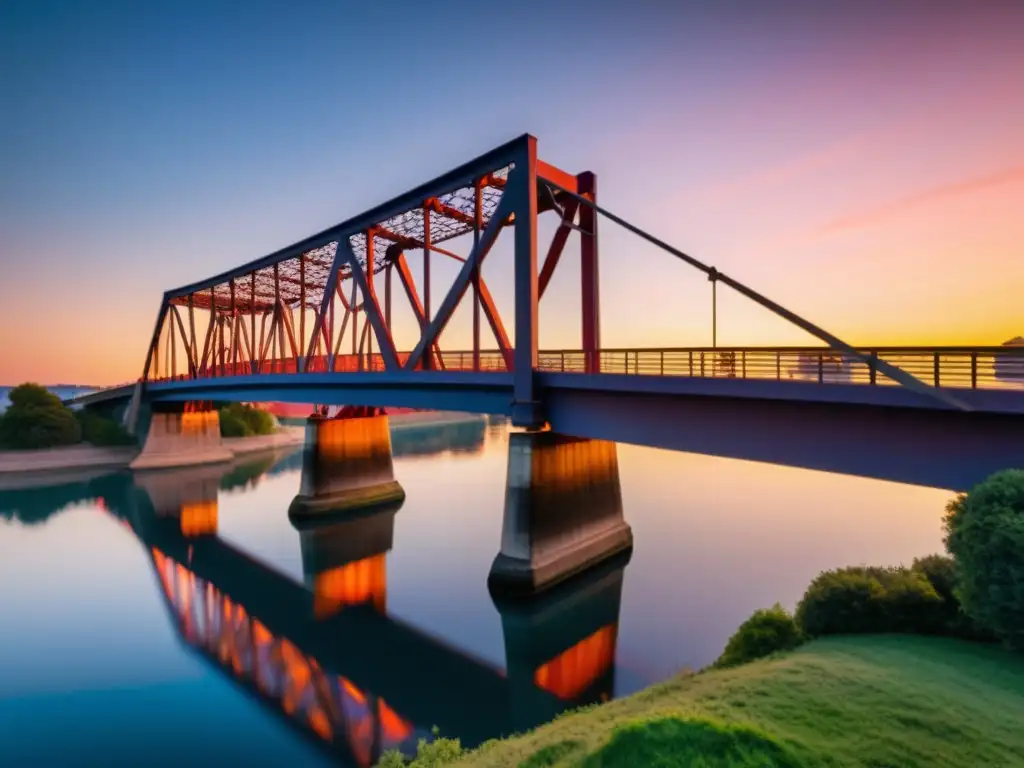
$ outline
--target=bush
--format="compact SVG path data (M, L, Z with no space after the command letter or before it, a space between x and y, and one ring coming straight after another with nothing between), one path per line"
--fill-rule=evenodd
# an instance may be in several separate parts
M80 425L82 438L86 442L96 446L122 446L137 445L137 440L121 424L112 419L105 418L85 410L80 410L75 415Z
M799 604L796 613L797 623L807 636L838 634L909 632L928 634L941 633L945 618L945 605L933 586L921 572L903 568L853 567L824 572L814 579Z
M982 629L990 632L1011 648L1024 649L1024 470L1006 470L995 474L949 503L945 520L947 550L956 560L956 580L955 593L964 612Z
M11 403L0 419L0 445L13 449L40 449L73 444L81 441L81 429L72 412L61 403L60 399L37 384L23 384L10 391L8 397Z
M793 649L802 643L802 634L794 618L777 603L772 608L758 610L742 624L729 640L724 651L713 666L724 667L739 665L768 655L778 651Z
M223 437L241 437L271 434L275 431L276 423L272 415L261 410L241 403L230 403L219 409L219 415L221 427L221 433Z

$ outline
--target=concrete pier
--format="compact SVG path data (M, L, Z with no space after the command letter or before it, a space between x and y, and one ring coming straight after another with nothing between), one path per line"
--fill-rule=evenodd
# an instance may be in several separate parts
M507 483L501 549L494 561L488 581L492 594L500 593L526 595L539 592L616 554L632 548L632 533L623 516L615 443L569 437L551 432L525 432L510 435Z
M131 470L157 469L218 463L232 460L234 453L221 442L219 415L212 407L181 403L154 404L152 416L142 452L128 465Z
M324 515L404 501L405 492L394 478L388 416L378 416L337 419L311 418L307 421L300 492L289 507L289 516L295 524L314 523Z
M339 521L299 530L305 584L313 594L314 615L318 619L326 618L349 606L370 605L380 614L386 613L387 597L386 556L393 546L394 518L403 503L398 501L368 509Z

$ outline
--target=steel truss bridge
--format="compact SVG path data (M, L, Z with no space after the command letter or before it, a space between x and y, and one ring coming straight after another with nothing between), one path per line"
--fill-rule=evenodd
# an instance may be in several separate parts
M965 450L999 450L1001 461L1024 461L1015 438L1024 408L1024 347L854 347L803 317L599 206L594 172L571 174L537 158L537 139L526 134L392 200L286 248L213 277L164 293L140 383L83 398L84 403L135 394L150 401L228 400L301 402L462 410L508 415L517 426L550 428L569 434L687 450L700 414L715 408L715 424L756 430L758 422L804 429L842 417L840 426L872 421L884 431L924 416L966 440ZM598 256L599 226L615 225L707 276L714 292L720 283L822 341L817 347L609 349L602 346ZM579 248L581 309L579 349L548 350L538 348L538 308L571 241ZM500 313L480 269L502 236L511 239L514 309L510 324ZM444 328L464 301L472 305L472 349L442 349ZM418 325L418 339L411 349L397 349L392 314L399 300L406 302ZM458 263L458 275L438 296L430 270L438 258ZM543 215L557 222L550 243L538 243L538 221ZM422 258L419 285L409 264ZM482 345L483 326L493 341ZM819 437L835 435L831 425Z

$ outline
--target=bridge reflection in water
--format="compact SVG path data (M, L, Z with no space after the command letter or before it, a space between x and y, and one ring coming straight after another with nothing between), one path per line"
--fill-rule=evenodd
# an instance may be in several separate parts
M173 626L187 647L254 699L343 764L372 766L386 749L397 748L411 754L419 738L430 738L432 726L468 745L538 725L566 709L610 698L614 688L614 661L622 583L628 550L530 600L494 598L504 631L505 669L481 660L387 614L387 554L393 546L394 523L402 501L328 520L298 531L305 579L300 584L218 537L217 495L229 475L234 486L247 484L246 471L267 473L269 467L298 466L295 454L211 471L190 469L109 476L58 491L63 504L92 498L137 536L149 554ZM467 448L465 427L451 434ZM473 439L484 440L483 423ZM49 506L37 500L33 510Z

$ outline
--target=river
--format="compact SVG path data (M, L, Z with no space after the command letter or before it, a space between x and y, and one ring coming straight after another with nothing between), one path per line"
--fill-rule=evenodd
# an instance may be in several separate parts
M941 518L948 491L779 466L620 445L618 455L623 510L634 536L633 552L531 604L497 604L487 589L487 575L500 545L509 431L505 424L480 422L455 428L437 427L395 437L394 474L407 493L405 503L353 528L300 536L286 513L299 488L302 453L250 458L244 465L216 470L207 501L191 506L191 523L217 535L192 539L160 522L138 523L158 503L123 474L47 489L0 492L0 751L7 764L204 764L225 760L264 764L369 764L384 747L411 748L435 726L470 743L541 722L565 707L625 695L688 668L699 668L715 660L731 633L753 610L779 602L791 609L819 570L845 565L904 563L942 549ZM308 572L316 535L357 553L360 561L334 570L335 585Z

